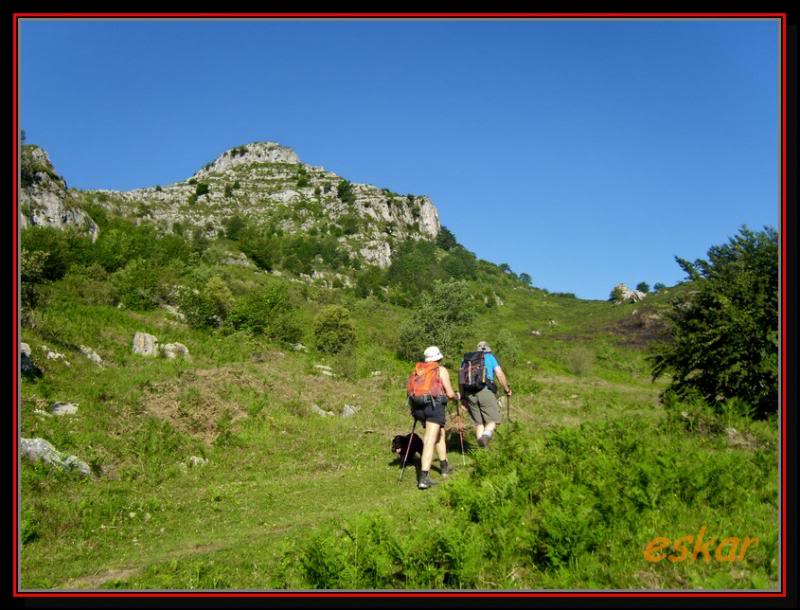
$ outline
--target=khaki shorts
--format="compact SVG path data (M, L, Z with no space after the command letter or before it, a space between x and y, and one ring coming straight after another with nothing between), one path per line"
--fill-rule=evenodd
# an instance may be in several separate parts
M470 394L465 396L467 409L471 418L475 424L484 425L490 422L500 424L502 419L497 398L493 392L487 388L484 388L475 394Z

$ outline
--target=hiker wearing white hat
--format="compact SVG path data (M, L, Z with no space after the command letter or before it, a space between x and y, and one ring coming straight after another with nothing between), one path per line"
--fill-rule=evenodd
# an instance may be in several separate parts
M448 399L460 400L460 394L453 391L448 370L440 364L443 355L437 346L430 346L424 352L424 362L418 362L407 383L408 400L415 420L421 422L425 429L421 459L421 469L418 485L418 489L427 489L434 484L429 475L435 447L440 463L440 471L443 477L447 477L452 469L447 461L444 427L446 422L446 407Z

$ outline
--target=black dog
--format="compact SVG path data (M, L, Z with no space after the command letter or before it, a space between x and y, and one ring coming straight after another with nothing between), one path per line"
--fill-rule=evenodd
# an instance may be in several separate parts
M417 454L421 455L423 448L423 440L415 433L407 435L398 435L393 438L391 446L392 451L400 460L402 462L406 455L406 451L408 451L408 459L410 460Z

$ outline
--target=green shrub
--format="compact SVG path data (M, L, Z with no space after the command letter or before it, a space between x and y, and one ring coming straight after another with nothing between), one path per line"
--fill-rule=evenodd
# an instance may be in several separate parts
M60 282L58 289L60 295L71 296L86 304L93 305L114 305L120 300L116 288L108 280L108 274L102 266L97 263L93 263L86 267L79 267L73 266Z
M671 372L670 388L679 394L691 389L698 390L709 404L719 407L735 397L753 406L755 414L761 418L778 410L778 314L779 260L777 231L768 227L762 232L754 232L744 227L728 244L710 247L707 260L698 260L694 263L675 257L692 284L692 291L685 297L674 302L670 315L672 323L671 342L657 345L651 358L654 379Z
M351 204L355 202L355 195L352 190L352 184L348 181L344 179L341 179L338 184L337 189L337 195L341 201L347 204Z
M192 327L199 328L217 327L221 325L228 316L234 305L234 298L230 290L223 280L217 276L212 276L201 289L182 288L179 292L178 299L179 306L187 321Z
M330 305L323 308L316 317L314 323L314 339L316 348L322 352L333 354L343 352L352 352L356 344L356 336L355 329L348 310L344 307L339 305Z
M499 330L493 343L491 343L494 352L503 363L514 364L519 362L522 354L522 349L518 339L506 327Z
M195 197L198 198L203 195L209 194L209 185L204 182L198 182L196 186L195 193Z
M132 259L124 268L112 273L111 280L112 284L118 293L120 302L127 308L139 310L145 310L155 308L162 299L162 290L159 280L159 269L151 263L141 258Z
M238 300L232 308L227 321L234 330L246 330L255 334L262 334L274 340L288 344L294 344L302 338L302 330L295 318L287 287L283 284L270 284L266 288L249 294Z

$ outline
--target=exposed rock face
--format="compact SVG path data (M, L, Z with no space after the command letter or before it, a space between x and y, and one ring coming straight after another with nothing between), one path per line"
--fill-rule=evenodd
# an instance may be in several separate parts
M75 226L86 230L94 241L97 237L99 230L97 225L90 216L74 205L70 204L65 180L56 173L46 152L41 148L26 144L22 149L21 170L21 185L19 197L22 228L33 225L42 226L49 226L62 229L68 226Z
M158 340L155 336L142 332L136 332L133 341L133 345L132 349L134 353L147 357L157 357L159 352Z
M617 299L617 302L638 302L645 298L647 294L641 291L629 289L626 284L620 283L614 287L613 291L615 291L621 296L621 301Z
M214 161L196 173L193 178L201 178L207 174L223 172L239 166L245 166L255 163L278 163L299 164L300 160L296 153L291 149L274 142L255 142L226 151Z
M54 446L46 440L39 438L30 439L20 438L20 449L22 457L32 462L42 461L48 464L67 470L75 470L85 476L91 476L91 469L88 465L73 455L66 456L60 452L56 450Z
M348 188L340 191L342 177L323 168L302 163L294 151L274 142L255 142L226 151L186 181L168 185L122 192L104 190L86 191L81 195L113 212L122 214L141 222L154 223L162 232L174 231L178 225L190 230L199 229L209 239L225 232L226 223L234 213L249 222L269 224L285 234L315 232L319 235L336 235L341 249L349 256L384 268L390 265L393 248L406 239L434 240L441 228L437 210L427 196L402 195L367 184L350 183ZM249 264L246 258L225 260L229 264Z

